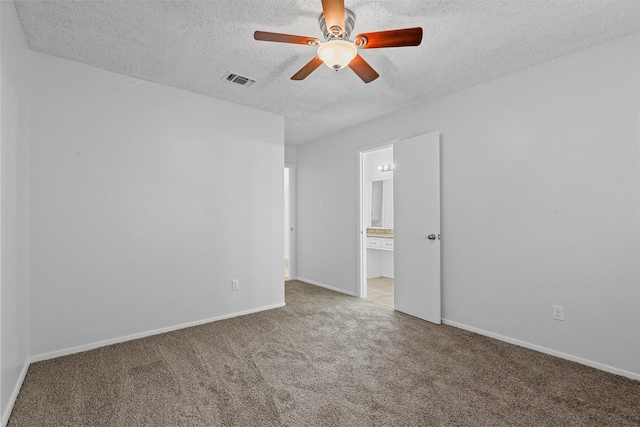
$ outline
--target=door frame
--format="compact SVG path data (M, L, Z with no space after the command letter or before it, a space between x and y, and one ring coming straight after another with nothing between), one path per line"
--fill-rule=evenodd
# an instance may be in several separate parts
M366 298L367 280L366 234L365 231L366 229L364 215L365 211L364 204L364 162L365 154L382 149L392 147L400 139L395 139L386 142L365 147L359 148L357 152L358 169L358 204L357 208L358 222L357 236L358 240L358 256L357 277L358 283L357 292L357 296L362 299Z
M295 280L297 277L296 262L296 230L297 232L296 223L296 168L295 164L285 163L284 168L289 169L289 228L290 226L289 234L289 280Z

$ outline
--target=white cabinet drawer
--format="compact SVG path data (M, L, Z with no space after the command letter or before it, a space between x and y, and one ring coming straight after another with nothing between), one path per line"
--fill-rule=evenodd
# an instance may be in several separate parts
M382 249L391 250L395 249L394 248L394 240L392 239L380 239L381 241L381 245Z
M368 248L377 248L377 249L381 248L381 239L373 238L367 238L367 242L366 244Z
M381 250L394 251L394 239L378 238L374 238L368 237L366 240L366 247L368 248Z

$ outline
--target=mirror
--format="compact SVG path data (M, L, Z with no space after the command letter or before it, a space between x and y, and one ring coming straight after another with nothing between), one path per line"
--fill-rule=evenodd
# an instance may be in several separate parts
M386 180L372 181L371 186L371 216L370 227L393 228L393 179L388 179Z
M382 227L383 196L383 181L372 181L371 214L371 227Z

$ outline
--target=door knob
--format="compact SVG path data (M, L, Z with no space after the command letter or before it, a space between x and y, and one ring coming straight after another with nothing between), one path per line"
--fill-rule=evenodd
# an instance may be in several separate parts
M434 240L436 239L436 235L435 234L431 234L426 237L430 240Z

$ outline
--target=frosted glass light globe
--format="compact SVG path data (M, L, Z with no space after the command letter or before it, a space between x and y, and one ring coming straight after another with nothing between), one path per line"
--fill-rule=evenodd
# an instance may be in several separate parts
M357 54L357 47L351 42L340 40L334 40L321 44L318 48L317 55L328 67L337 71L349 65L350 62L354 59Z

